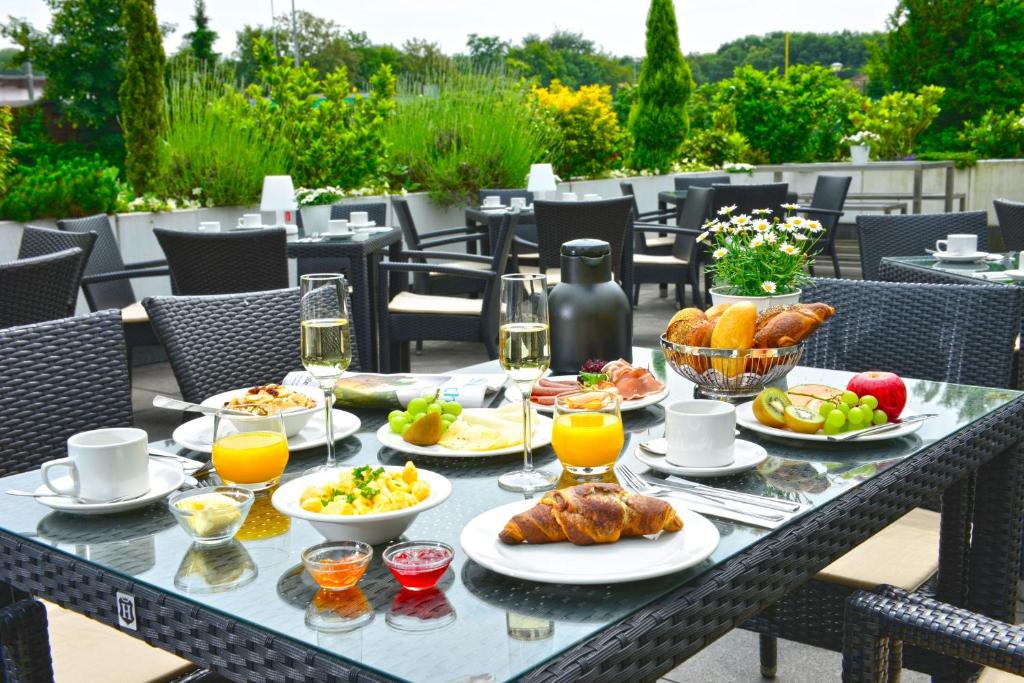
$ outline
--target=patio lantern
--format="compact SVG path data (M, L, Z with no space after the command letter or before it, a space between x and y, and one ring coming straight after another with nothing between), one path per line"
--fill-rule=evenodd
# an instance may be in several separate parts
M544 199L547 192L553 192L557 190L557 186L552 164L532 164L527 179L527 190L533 193L534 198L540 199Z
M290 176L284 175L282 176L265 176L263 184L260 209L263 212L275 212L275 226L282 227L295 224L295 212L298 208L293 183Z

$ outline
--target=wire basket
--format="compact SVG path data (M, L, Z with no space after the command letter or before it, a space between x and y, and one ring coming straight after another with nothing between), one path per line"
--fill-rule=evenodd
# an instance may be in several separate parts
M670 365L679 375L697 385L702 394L714 398L744 398L756 396L769 384L783 378L798 364L804 348L800 345L771 349L716 349L683 345L672 342L661 335L661 346Z

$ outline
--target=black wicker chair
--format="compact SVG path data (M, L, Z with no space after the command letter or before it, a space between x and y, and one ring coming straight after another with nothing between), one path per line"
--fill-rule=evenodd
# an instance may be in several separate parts
M727 174L721 174L717 175L689 176L676 176L673 178L674 184L674 189L677 191L687 190L692 187L709 187L720 184L731 184L731 176Z
M52 254L23 259L0 265L0 328L22 325L73 316L84 260L84 253L79 247L73 247Z
M409 371L408 342L421 340L478 341L483 343L490 358L497 358L498 297L500 292L500 278L505 272L518 217L517 211L504 216L492 256L451 254L438 252L402 252L402 258L415 261L392 261L381 264L379 269L378 308L381 372ZM412 292L401 292L393 298L389 296L389 277L396 275L403 277L410 272L437 272L479 281L482 285L482 296L478 300L458 297L425 295ZM433 258L448 259L456 256L475 262L481 269L462 268L448 263L435 264L426 261Z
M780 212L780 206L786 203L789 195L787 183L772 183L768 184L737 185L729 184L713 184L712 187L715 191L712 207L713 213L724 207L736 205L736 208L731 215L749 214L756 209L771 209L777 216Z
M812 252L814 256L825 255L830 257L833 265L834 276L839 279L841 276L836 247L839 220L843 213L843 209L848 191L852 180L852 176L837 176L819 175L816 180L814 192L809 206L801 206L797 211L808 218L819 221L825 229L824 239L819 241ZM813 265L810 269L811 276L815 274Z
M1009 251L1024 251L1024 202L1016 202L1004 199L997 199L993 201L995 209L1000 232L1005 249Z
M651 223L663 224L667 225L669 221L677 223L680 205L673 209L662 211L656 210L641 212L635 194L633 182L621 181L619 185L622 196L632 196L632 204L634 224ZM634 238L634 250L636 254L657 254L662 255L671 254L676 240L674 236L662 231L649 236L646 232L638 231Z
M185 401L198 403L215 394L241 387L281 381L288 372L301 369L299 338L299 289L293 288L268 291L207 296L149 297L142 301L151 318L155 329L168 354L171 366ZM353 367L360 367L354 349Z
M843 681L847 683L880 683L897 680L902 664L904 644L962 661L1024 676L1024 628L996 620L975 612L938 601L922 594L910 592L890 586L882 586L875 592L856 592L848 599L845 615L843 658Z
M75 233L33 226L24 226L18 254L19 259L41 256L76 247L81 249L83 253L82 267L76 278L80 284L85 267L91 255L96 239L96 232ZM72 297L71 307L69 315L73 314L76 307L79 287L76 287Z
M887 256L925 256L925 249L934 249L937 240L946 238L950 233L974 234L978 235L978 248L983 251L987 249L988 241L987 214L983 211L953 213L901 215L859 215L856 220L862 271L862 277L866 280L878 280L880 258Z
M54 676L49 644L46 610L42 602L27 597L0 608L0 672L3 676L3 680L10 683L52 683Z
M922 380L1009 388L1013 378L1013 349L1024 312L1024 289L1002 285L956 285L817 279L802 291L802 301L826 302L836 308L836 314L805 342L801 365L855 371L870 369L889 370ZM878 578L886 572L899 571L905 588L917 590L935 570L939 535L937 515L926 510L917 510L885 530L889 548L913 537L925 551L907 555L901 561L884 552L874 542L881 534L865 542L744 626L761 634L762 675L773 676L776 663L777 637L838 651L842 648L842 615L846 599L855 590L898 581ZM955 533L955 523L943 531L942 544L946 545L945 531ZM916 660L914 667L926 665Z
M287 234L283 228L274 228L216 233L185 232L154 228L154 233L167 258L175 294L186 296L225 294L281 289L289 287L287 256Z

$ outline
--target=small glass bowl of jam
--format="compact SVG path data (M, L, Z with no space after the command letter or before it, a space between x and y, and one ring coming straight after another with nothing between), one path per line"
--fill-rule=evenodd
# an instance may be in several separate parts
M390 546L383 552L383 561L400 584L406 589L415 591L433 588L443 575L452 561L454 554L452 547L444 543L432 541L409 541Z
M302 552L302 561L307 571L321 588L331 591L340 591L354 587L366 571L369 562L373 555L373 550L368 544L356 541L325 542L308 548Z

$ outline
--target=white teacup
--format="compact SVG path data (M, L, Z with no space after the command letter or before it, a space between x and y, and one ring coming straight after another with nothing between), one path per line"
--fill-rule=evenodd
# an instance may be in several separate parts
M41 475L44 485L57 494L77 497L88 502L106 502L118 498L143 495L150 490L149 478L148 435L144 430L133 428L105 428L78 433L68 439L68 457L45 462L41 467ZM70 471L71 487L60 487L53 479L61 468Z
M964 255L977 253L978 247L978 237L974 234L951 234L944 240L937 240L935 248L937 252L946 253L953 255Z
M349 222L354 226L365 226L369 221L368 216L368 212L360 211L351 211Z
M220 232L221 228L220 222L214 221L207 222L200 222L198 226L198 232Z
M496 207L501 206L501 200L500 196L485 196L483 200L483 206L488 207Z
M583 200L587 201L600 200L601 196L598 194L593 193L583 194Z
M261 214L245 214L238 218L238 227L243 228L256 228L262 226L262 218Z
M328 233L338 235L351 233L351 229L349 225L349 221L345 219L332 219L328 221Z
M573 192L565 192L561 195L563 201L577 201L578 199L577 194Z
M513 208L524 209L527 205L527 199L524 197L511 197L510 200L510 206Z
M672 403L665 410L665 436L667 444L666 461L677 466L707 468L727 466L734 461L735 426L736 422L734 405L714 400L698 399Z

